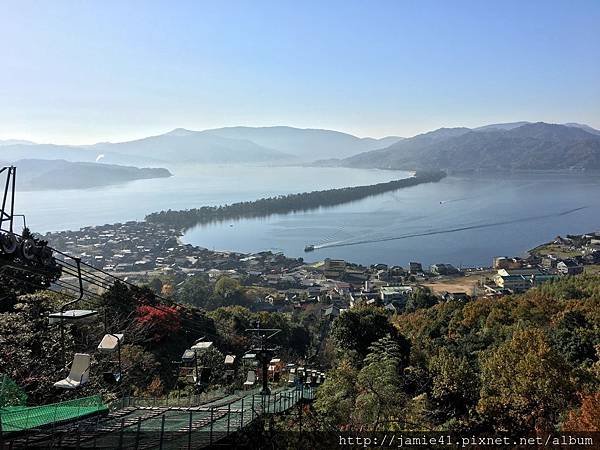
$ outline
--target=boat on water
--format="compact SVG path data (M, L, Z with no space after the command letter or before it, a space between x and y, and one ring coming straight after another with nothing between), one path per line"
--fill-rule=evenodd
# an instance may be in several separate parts
M315 247L314 245L310 244L306 246L305 245L304 251L307 252L314 251Z

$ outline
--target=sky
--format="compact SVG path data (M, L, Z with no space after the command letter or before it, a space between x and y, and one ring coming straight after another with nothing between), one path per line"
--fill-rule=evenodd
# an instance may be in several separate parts
M326 1L291 0L207 1L62 1L0 0L0 139L29 139L38 142L82 144L103 141L120 141L158 134L180 127L197 130L234 125L262 126L279 125L333 129L361 136L412 135L444 126L473 126L509 121L583 122L600 129L600 0L462 1L458 0Z

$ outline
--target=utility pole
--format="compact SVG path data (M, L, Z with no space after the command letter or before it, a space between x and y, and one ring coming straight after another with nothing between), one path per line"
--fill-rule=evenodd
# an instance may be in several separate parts
M282 330L280 329L275 329L261 328L260 321L257 321L257 328L247 329L244 331L253 334L257 341L251 348L256 354L256 359L260 362L262 370L262 387L260 394L264 396L270 395L271 392L268 386L268 365L276 349L276 348L268 348L268 341Z

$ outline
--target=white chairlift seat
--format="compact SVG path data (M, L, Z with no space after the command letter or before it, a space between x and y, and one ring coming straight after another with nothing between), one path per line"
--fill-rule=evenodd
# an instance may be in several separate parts
M196 356L195 350L187 349L182 356L182 361L185 362L191 362L195 360Z
M49 316L49 323L52 324L57 323L63 321L75 322L80 321L85 321L90 318L98 314L98 312L94 310L68 310L61 313L62 312L50 313Z
M190 348L196 352L200 352L205 351L209 349L213 346L213 342L205 341L201 341L196 343Z
M98 346L98 351L106 353L111 353L115 351L119 345L123 344L124 334L105 334Z
M248 379L244 382L244 386L253 386L256 382L256 372L254 371L248 371L247 378Z
M89 372L91 359L89 354L77 353L74 356L69 375L64 379L54 383L54 387L64 389L75 389L85 384L89 381Z

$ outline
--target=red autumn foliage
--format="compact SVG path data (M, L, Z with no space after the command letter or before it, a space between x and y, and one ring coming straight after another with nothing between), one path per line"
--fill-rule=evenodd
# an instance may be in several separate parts
M142 305L137 307L137 313L136 322L140 328L147 328L148 332L152 340L156 342L160 341L167 336L180 330L181 326L180 314L177 308L173 307L163 306L159 308L149 305Z
M593 394L583 396L581 406L579 410L571 411L568 415L563 425L563 431L586 432L596 432L600 431L600 391Z

